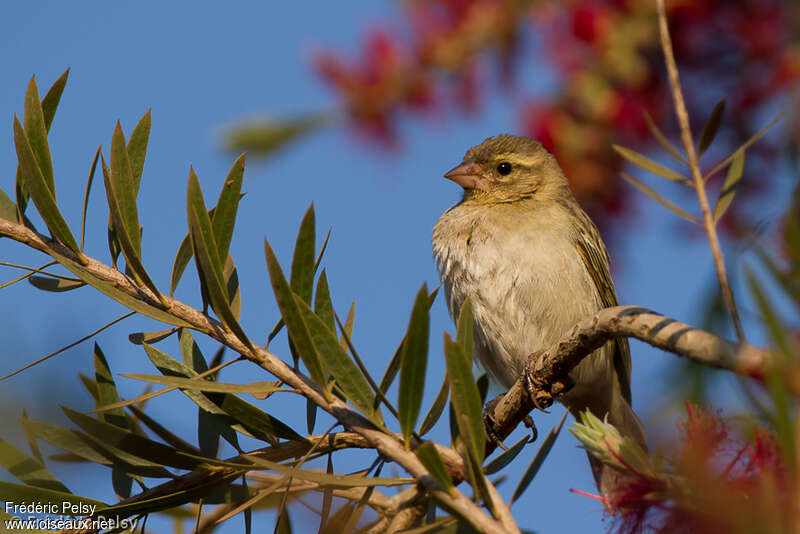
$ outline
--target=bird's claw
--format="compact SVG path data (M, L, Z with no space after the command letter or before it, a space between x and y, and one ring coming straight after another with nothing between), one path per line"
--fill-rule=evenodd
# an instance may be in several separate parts
M495 431L495 421L493 417L494 409L503 396L504 395L500 395L486 403L483 409L482 414L484 426L488 442L497 446L504 450L507 450L500 437Z
M538 431L532 418L528 414L523 420L523 422L527 428L531 430L531 436L528 443L532 443L536 441L538 437Z

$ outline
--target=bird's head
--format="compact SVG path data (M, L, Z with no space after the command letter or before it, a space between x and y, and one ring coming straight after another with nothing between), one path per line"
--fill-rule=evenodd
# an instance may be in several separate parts
M554 157L537 142L527 138L503 134L488 139L467 151L461 164L449 171L443 176L464 187L464 200L487 203L512 202L528 198L536 198L547 199L559 196L569 191L567 181Z

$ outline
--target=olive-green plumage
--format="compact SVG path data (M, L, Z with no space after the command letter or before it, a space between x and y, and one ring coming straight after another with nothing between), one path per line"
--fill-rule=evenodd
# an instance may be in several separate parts
M440 217L433 230L433 247L451 316L457 317L462 302L470 296L473 309L476 359L506 388L519 377L530 354L555 344L573 325L601 309L618 304L609 269L608 254L595 225L577 203L556 160L538 142L525 138L502 134L468 150L461 164L444 175L465 188L463 199ZM644 445L644 431L631 406L630 388L631 366L628 340L621 338L605 345L580 363L570 374L576 385L560 399L574 415L586 409L601 418L606 416L620 431ZM614 474L592 459L592 466L600 491L607 495Z

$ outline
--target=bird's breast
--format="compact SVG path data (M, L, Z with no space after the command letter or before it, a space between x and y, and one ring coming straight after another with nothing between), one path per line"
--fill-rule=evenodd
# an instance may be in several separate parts
M433 234L434 255L442 277L448 307L452 316L457 318L461 305L467 297L471 298L475 328L476 354L481 363L507 388L514 382L531 352L551 346L572 326L601 307L599 296L567 230L559 225L559 213L532 213L511 209L500 210L493 208L477 210L458 204L442 216L435 226Z

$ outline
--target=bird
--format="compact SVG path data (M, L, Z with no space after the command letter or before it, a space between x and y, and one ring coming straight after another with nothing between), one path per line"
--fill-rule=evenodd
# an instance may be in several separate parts
M597 228L575 198L555 157L534 139L504 134L489 138L467 151L461 163L443 176L463 187L463 198L443 214L434 225L432 239L433 255L440 273L449 312L456 321L463 303L469 297L472 306L475 359L500 385L509 389L522 373L531 354L550 347L581 320L618 303L609 268L609 255ZM568 375L574 385L558 399L576 418L585 410L615 426L622 435L633 439L646 450L646 433L631 404L631 360L627 338L615 338L582 360ZM589 455L589 459L597 487L608 505L621 475Z

